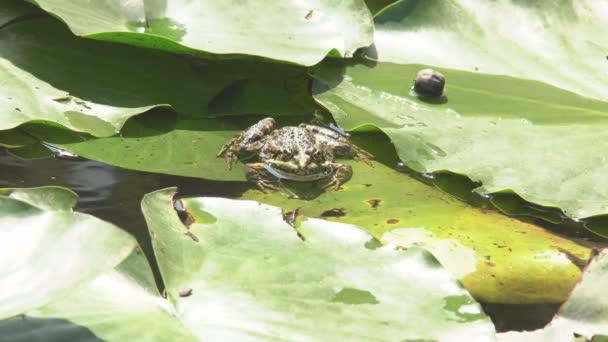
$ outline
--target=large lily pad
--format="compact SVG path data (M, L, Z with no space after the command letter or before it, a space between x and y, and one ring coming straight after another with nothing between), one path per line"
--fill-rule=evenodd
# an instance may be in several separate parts
M566 299L580 274L580 266L590 257L590 249L535 226L500 214L496 211L474 208L451 196L377 162L371 167L362 163L352 162L353 178L343 186L343 190L322 192L317 198L293 199L280 192L261 193L257 188L247 192L240 198L251 199L282 207L286 212L297 209L301 215L357 225L372 233L378 240L407 248L418 246L428 250L451 272L458 277L467 289L475 298L486 303L558 303ZM354 139L385 163L390 165L392 153L390 145L377 135L362 134Z
M428 103L410 94L410 80L421 66L380 63L373 66L359 65L347 65L345 73L340 66L318 68L315 83L315 99L332 112L338 123L347 130L379 127L391 138L401 159L409 166L421 172L447 170L465 175L483 184L479 191L486 194L511 189L528 201L545 206L562 208L568 215L579 218L608 213L608 187L602 185L608 168L608 162L601 147L595 142L608 138L605 127L608 123L608 103L588 99L536 82L443 69L448 80L447 103Z
M0 322L0 333L6 341L29 341L33 340L52 341L122 341L130 340L161 341L173 340L178 341L198 341L180 323L174 316L174 309L165 299L160 296L152 278L150 268L143 254L137 248L130 256L113 270L101 273L91 280L79 286L70 288L68 293L46 305L25 312L20 316Z
M604 1L582 0L538 1L532 2L512 0L488 1L455 0L451 1L433 0L402 0L385 9L375 17L376 26L375 41L377 60L407 64L423 64L474 72L505 75L540 81L590 97L608 100L608 64L606 60L606 48L608 44L608 5Z
M107 1L94 3L68 2L57 0L34 0L41 8L63 19L74 33L92 38L115 41L176 52L195 53L199 50L216 54L239 54L254 55L306 65L315 65L329 53L347 57L351 56L356 49L370 45L372 41L373 29L372 17L363 0L253 1L189 1L183 0L137 1Z
M565 300L580 272L578 266L589 257L589 249L532 225L500 215L496 212L476 209L438 190L423 184L384 165L396 165L395 154L389 142L382 135L365 133L354 137L356 142L373 153L382 164L374 162L374 168L354 162L354 177L338 192L320 192L318 197L308 200L287 199L285 195L278 193L263 195L250 183L251 190L240 197L279 206L288 211L300 207L303 214L312 217L324 217L361 226L378 238L408 247L414 244L424 244L447 268L461 279L474 296L486 302L516 303L560 302ZM27 132L82 155L127 168L185 176L244 182L244 171L241 164L236 164L232 171L227 170L224 159L214 157L221 145L235 133L252 122L234 121L172 119L164 113L148 113L127 122L121 137L78 140L78 134L69 139L64 129L54 132L45 126L28 125ZM389 237L383 235L396 228L406 228L411 230L399 230ZM545 285L548 279L556 285L547 290ZM191 194L197 189L182 189ZM528 291L520 291L523 283ZM280 126L290 123L280 120Z
M278 114L290 114L310 104L310 100L293 100L302 92L306 93L306 89L299 87L299 83L306 85L304 69L287 65L276 65L258 61L228 61L209 63L201 60L179 57L156 51L74 37L61 23L51 19L37 19L12 24L0 31L0 92L0 111L3 115L0 121L0 129L9 129L30 121L39 120L60 124L70 129L89 133L95 136L111 136L117 133L129 118L157 106L171 105L174 110L188 116L205 116L215 111L221 113L239 111L239 107L229 106L220 94L228 93L244 102L249 98L246 84L240 88L234 86L234 81L263 83L268 90L265 94L281 94L282 109L293 103L292 109ZM256 101L248 100L248 109L255 114ZM211 110L207 107L213 99L216 110ZM256 96L262 101L268 100L257 92ZM296 83L294 91L291 80L304 80Z
M608 250L606 249L599 253L589 265L584 273L580 282L573 291L572 294L549 325L543 329L530 332L511 332L499 334L499 341L552 341L565 342L578 340L582 337L589 341L604 341L608 336L608 299L605 293L605 285L608 280Z
M35 189L5 189L1 191L0 201L0 272L3 276L0 280L0 317L3 318L18 314L43 305L67 293L73 288L113 268L129 254L135 245L135 240L127 233L111 224L88 215L73 212L72 207L76 201L76 195L67 189L50 187Z
M20 0L4 0L0 7L0 28L6 25L12 21L37 12L40 10L28 3Z
M172 189L166 189L149 194L143 199L142 208L152 234L154 247L169 297L177 308L177 315L187 329L203 340L247 340L261 338L328 340L344 338L351 340L366 340L439 339L460 336L470 339L491 337L492 325L472 299L428 253L417 248L403 253L390 246L375 249L365 248L372 236L354 226L307 218L296 230L284 221L280 209L251 201L240 201L217 198L191 198L180 200L191 219L188 227L182 223L172 207Z

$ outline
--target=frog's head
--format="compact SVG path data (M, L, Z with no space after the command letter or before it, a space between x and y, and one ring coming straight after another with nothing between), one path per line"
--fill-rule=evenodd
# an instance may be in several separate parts
M301 169L302 170L307 168L311 161L311 156L308 152L304 150L300 150L293 158L297 164L300 170Z

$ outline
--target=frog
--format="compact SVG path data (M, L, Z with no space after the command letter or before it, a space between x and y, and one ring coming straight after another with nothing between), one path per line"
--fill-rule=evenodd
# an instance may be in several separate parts
M225 159L228 169L232 170L233 164L244 154L257 156L257 161L245 164L246 178L257 185L262 192L266 193L268 189L280 190L270 182L273 176L277 178L300 182L310 182L327 180L325 187L339 190L343 184L351 179L353 171L350 165L335 162L336 158L349 158L360 161L372 166L373 155L350 142L347 137L331 129L317 125L304 123L297 126L288 126L276 129L276 123L273 118L267 117L235 135L221 148L217 156Z

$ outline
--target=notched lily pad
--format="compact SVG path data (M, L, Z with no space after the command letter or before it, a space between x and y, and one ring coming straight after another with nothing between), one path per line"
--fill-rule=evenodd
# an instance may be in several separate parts
M143 199L142 208L153 236L153 244L169 297L178 307L177 318L200 339L239 339L257 337L261 331L267 337L319 339L347 338L351 340L369 340L370 335L378 339L395 340L422 338L440 339L445 336L490 338L493 328L486 316L457 321L452 311L459 309L458 305L445 309L445 303L452 296L470 298L465 306L474 305L472 299L429 253L415 248L405 252L388 246L371 249L364 247L371 242L371 236L357 227L311 218L303 220L298 228L306 240L300 239L292 226L284 220L284 213L278 208L251 201L240 201L217 198L182 198L186 209L194 214L202 210L218 219L211 223L194 223L189 227L200 239L200 244L192 244L181 237L184 226L171 206L173 188L150 193ZM184 288L192 289L192 295L183 299L180 295ZM236 326L229 322L248 322Z

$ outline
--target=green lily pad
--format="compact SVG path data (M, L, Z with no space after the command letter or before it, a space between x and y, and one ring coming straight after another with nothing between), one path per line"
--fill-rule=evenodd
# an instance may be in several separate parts
M14 20L37 12L40 10L32 5L26 2L19 0L3 0L2 4L0 4L0 28L8 24Z
M245 1L199 2L180 0L83 3L54 0L37 0L32 2L65 21L75 34L103 40L114 41L175 52L197 54L197 50L215 54L240 54L260 56L305 65L315 65L328 54L349 57L359 48L368 46L372 43L373 27L372 17L363 0L269 1Z
M332 113L342 128L349 130L363 130L379 127L392 139L401 160L416 171L427 172L446 170L465 175L483 185L476 191L490 193L512 190L526 200L544 206L561 208L570 216L580 218L608 213L608 187L601 186L603 176L608 170L608 160L597 141L608 138L608 103L585 98L537 82L442 69L448 81L444 103L429 103L429 99L420 99L410 93L410 81L421 66L380 63L373 65L348 65L345 70L339 65L326 65L316 70L315 99Z
M379 240L406 248L419 247L427 249L451 272L458 277L467 289L476 299L486 303L520 304L539 303L559 303L566 299L581 272L579 268L590 257L590 249L536 226L502 215L496 211L475 208L441 191L377 162L373 162L373 167L357 162L344 161L353 167L353 178L343 185L340 191L329 190L311 198L293 199L280 192L271 192L264 194L255 188L243 194L242 199L254 200L281 207L286 212L298 209L301 215L357 225L367 230ZM390 164L392 153L390 144L377 135L361 134L352 138L385 164Z
M383 164L375 163L373 168L354 162L354 178L343 186L346 190L321 192L318 197L307 201L287 199L285 195L277 193L263 195L250 183L250 189L240 198L251 199L279 206L288 211L300 207L304 214L311 217L324 217L361 226L380 239L388 240L383 234L397 228L413 229L410 237L400 234L403 247L411 247L413 243L426 246L452 272L459 277L474 296L486 302L503 303L517 303L560 302L565 300L580 272L578 265L589 257L589 249L557 236L535 226L502 216L496 212L471 208L461 201L385 166L396 164L394 151L388 141L380 135L365 133L353 137L358 144L372 152ZM123 167L147 171L231 181L245 181L242 164L237 163L232 171L228 171L224 159L214 157L220 147L234 134L253 122L202 119L198 120L172 119L163 113L148 113L127 122L121 137L103 138L80 141L77 134L59 130L56 135L46 126L27 125L24 129L46 141L59 145L88 158L96 159ZM457 252L461 257L450 257L446 250ZM545 285L547 281L557 284L548 290ZM520 291L520 284L526 284L527 291ZM282 119L280 125L295 124ZM569 258L581 261L572 263ZM68 141L69 134L76 135Z
M423 64L480 73L505 75L540 81L589 97L608 100L608 64L606 60L606 48L608 44L608 18L605 14L608 10L605 2L584 0L566 1L490 1L474 2L466 0L443 1L439 0L401 0L386 8L375 17L376 29L374 39L376 50L372 56L381 61L408 64Z
M388 340L453 338L459 336L470 338L491 338L493 326L465 290L460 287L429 253L419 249L402 252L392 246L370 249L364 246L373 238L358 227L309 218L303 221L297 231L283 220L280 209L252 201L240 201L217 198L190 198L180 200L192 219L189 226L183 224L172 207L172 188L147 194L141 204L151 232L155 251L170 300L179 308L177 315L185 327L201 339L222 340L239 340L256 338L309 339Z
M38 339L43 336L45 341L119 341L134 340L157 341L199 341L186 330L174 316L174 309L157 291L149 265L140 250L136 250L113 270L98 274L95 278L79 286L71 288L69 292L48 304L28 311L17 317L0 321L0 333L7 341L27 341Z
M97 138L60 128L54 129L46 125L34 124L25 125L22 129L32 135L55 146L60 147L83 157L104 162L112 165L135 170L209 179L231 181L245 181L244 171L240 167L228 172L225 160L215 157L220 149L242 126L235 122L202 118L177 118L174 114L159 110L154 110L127 122L120 135L106 138Z
M0 197L0 271L3 275L0 281L0 318L6 318L46 304L70 292L72 288L92 279L99 274L110 270L130 254L135 245L135 240L123 230L89 215L73 212L71 208L75 204L76 196L73 192L62 188L49 187L33 189L2 189Z
M176 56L152 50L96 41L75 37L60 23L52 19L38 19L11 24L0 31L0 76L4 81L0 86L0 110L3 114L0 124L0 130L10 129L29 121L42 121L59 124L73 130L84 132L100 137L116 135L129 118L155 107L169 105L177 112L190 116L207 116L215 112L207 107L211 101L219 114L239 110L237 105L234 109L218 96L232 89L235 81L264 83L268 92L254 94L259 102L248 100L249 113L256 113L256 104L269 102L270 94L280 95L282 107L287 110L276 115L288 115L300 112L312 104L306 91L299 83L306 84L305 68L254 61L234 61L208 62L201 60ZM251 97L249 87L245 86L237 95L246 99ZM301 100L299 94L305 94L306 98Z
M509 332L498 335L498 341L575 341L575 337L582 338L588 341L604 341L608 336L608 300L605 294L605 285L608 280L608 249L603 249L592 261L587 267L580 282L574 289L570 297L560 309L558 313L549 325L543 329L529 332Z
M397 1L395 0L365 0L366 5L367 5L371 12L375 15L383 9L389 5Z

